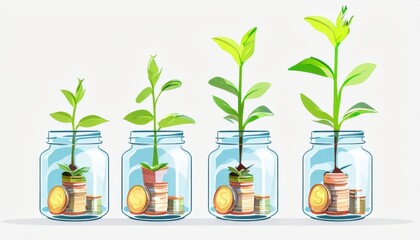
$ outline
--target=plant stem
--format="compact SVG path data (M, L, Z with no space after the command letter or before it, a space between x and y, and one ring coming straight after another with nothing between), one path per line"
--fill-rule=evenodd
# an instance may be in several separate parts
M77 125L76 127L75 125L76 111L77 107L77 103L75 103L72 114L72 131L73 133L72 138L72 142L71 159L71 163L69 167L72 170L76 170L77 168L75 164L75 145Z
M158 158L157 143L157 123L156 110L157 100L155 97L155 91L154 86L152 86L152 90L153 106L153 118L154 138L153 158L152 167L153 165L153 167L159 164Z
M243 132L245 129L243 122L244 109L244 105L245 99L242 100L242 82L243 68L243 64L242 62L239 66L239 77L238 98L238 120L239 140L239 164L237 168L239 171L246 168L242 163L243 143Z
M334 135L334 167L333 172L335 173L339 173L343 172L341 170L337 168L337 159L338 141L338 137L340 129L339 120L339 115L341 100L341 94L339 94L338 85L338 51L339 45L336 45L334 51L334 94L333 105Z

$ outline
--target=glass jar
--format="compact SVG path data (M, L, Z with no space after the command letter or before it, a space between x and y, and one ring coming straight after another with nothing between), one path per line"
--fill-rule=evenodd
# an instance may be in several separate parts
M315 219L331 221L346 221L362 219L372 212L372 155L361 146L365 143L363 131L313 131L311 138L312 149L306 152L303 158L303 210L305 214Z
M100 131L49 131L47 141L49 148L40 155L40 210L42 214L51 219L66 221L82 221L99 219L105 215L108 211L108 193L109 189L108 182L109 175L108 171L109 163L109 159L108 154L98 147L102 143ZM74 165L70 166L73 158Z
M277 213L278 209L278 156L274 151L268 148L270 135L268 131L219 131L217 139L218 148L209 155L209 183L208 208L210 213L218 218L226 220L243 221L261 220L269 218ZM239 160L241 156L241 166ZM242 144L238 144L241 140Z
M191 213L191 154L181 147L184 142L183 131L160 131L156 132L158 162L167 166L156 171L145 168L144 166L149 166L153 168L154 142L154 131L132 131L130 135L130 140L131 148L122 155L122 212L129 217L136 220L157 221L163 221L178 220L183 218Z

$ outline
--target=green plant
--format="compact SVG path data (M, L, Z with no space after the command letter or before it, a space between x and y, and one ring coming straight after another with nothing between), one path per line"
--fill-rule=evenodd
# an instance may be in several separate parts
M162 70L158 68L155 59L156 55L150 57L148 65L148 78L151 86L145 88L137 95L136 102L139 104L149 97L151 94L152 98L152 114L149 110L142 109L134 111L125 116L124 119L134 124L143 125L153 121L154 139L154 146L152 166L151 166L145 162L141 163L141 166L152 171L157 171L167 166L168 163L159 163L157 147L158 143L157 138L157 132L164 128L185 124L192 124L196 122L192 118L182 114L176 113L171 113L169 114L158 122L157 119L157 104L160 97L163 92L175 89L181 87L182 83L180 80L170 80L163 85L158 94L156 91L156 85L160 77Z
M253 165L252 165L250 166L249 166L243 169L239 170L236 170L238 169L232 167L228 167L228 169L231 174L231 175L236 176L242 177L246 176L250 176L251 174L249 173L250 169Z
M225 101L218 97L214 96L212 97L218 107L222 109L228 115L224 118L231 123L237 122L239 137L239 164L236 169L239 171L247 168L242 164L243 134L248 124L260 118L267 116L273 116L273 113L265 106L259 106L250 113L246 119L244 117L245 104L246 100L255 99L261 97L270 88L271 84L267 82L259 82L254 85L243 95L243 67L246 61L253 55L255 47L255 41L257 28L255 27L247 32L242 38L240 44L231 39L226 37L217 37L213 38L220 48L230 54L238 65L239 69L238 86L236 86L230 81L221 77L215 77L210 80L208 84L226 91L236 96L237 104L237 108L235 109Z
M60 122L65 123L71 123L73 135L72 136L71 161L68 168L64 169L59 163L60 168L73 176L73 173L82 174L88 171L90 169L85 167L78 169L75 163L75 158L76 132L79 127L93 127L109 121L105 119L96 115L89 115L80 119L76 126L76 111L79 104L83 98L85 94L85 90L83 87L83 79L78 79L78 85L74 94L67 90L61 90L61 91L69 103L73 108L71 116L69 113L61 111L49 114L51 117Z
M84 167L78 168L75 170L71 170L69 167L69 166L59 163L57 163L60 169L61 169L65 172L69 173L72 176L81 176L85 173L86 173L91 169L88 167Z
M304 72L313 74L332 79L333 83L333 114L331 115L321 109L315 102L305 95L301 93L301 100L305 108L317 119L316 122L327 125L333 129L335 133L334 138L334 168L333 172L342 172L337 166L337 153L338 135L344 122L363 114L372 113L376 113L376 110L366 103L362 102L357 103L348 109L340 120L340 110L344 88L350 86L357 85L365 82L374 70L376 65L372 63L367 63L361 64L356 67L350 72L341 85L339 85L338 78L338 67L339 47L346 38L350 31L350 27L353 17L348 20L344 19L347 9L345 5L339 13L335 25L329 20L320 16L311 16L304 18L314 28L325 35L334 47L334 69L324 62L317 58L312 57L308 58L289 68L289 70Z

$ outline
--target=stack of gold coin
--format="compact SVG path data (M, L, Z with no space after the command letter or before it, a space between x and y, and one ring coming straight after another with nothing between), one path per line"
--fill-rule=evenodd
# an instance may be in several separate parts
M84 182L63 182L63 186L67 189L69 196L69 201L67 206L64 212L64 214L71 215L77 215L84 214L86 211L86 183Z
M253 182L232 182L230 181L229 183L233 190L235 191L236 195L237 201L233 209L232 214L252 214L254 211L254 187Z
M101 196L87 195L86 198L86 213L89 214L98 215L102 214Z
M350 203L349 212L353 214L365 214L365 204L366 196L363 195L361 189L350 189L350 200L349 198Z
M184 212L184 199L183 197L169 196L168 199L168 214L183 214Z
M348 214L349 206L349 195L348 180L348 176L344 173L326 173L324 176L324 184L330 189L331 195L331 202L325 214L336 215L341 215Z
M167 182L163 182L161 183L145 183L145 186L148 190L150 194L150 202L146 211L145 214L154 215L158 215L165 214L167 213L168 205L168 184Z
M270 214L270 196L268 195L255 195L254 200L254 213L257 214L267 215Z

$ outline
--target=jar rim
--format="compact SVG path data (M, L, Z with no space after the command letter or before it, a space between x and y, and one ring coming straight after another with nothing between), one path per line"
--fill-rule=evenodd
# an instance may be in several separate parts
M244 141L243 141L242 145L264 145L269 144L272 142L269 140L270 136L270 132L267 130L246 130L242 131L234 130L221 130L217 132L216 142L217 144L226 145L238 145L239 133L242 133Z
M69 140L75 137L75 143L73 144L80 145L100 144L102 143L101 136L101 132L98 130L79 130L75 131L69 130L53 130L48 132L47 143L51 145L70 145L73 143Z
M156 132L158 140L158 144L156 145L165 145L182 144L186 142L183 139L184 135L182 130L160 130L156 131L152 130L134 130L130 132L129 142L130 144L139 145L154 145L154 143L149 140L154 138L154 133Z
M364 131L362 130L342 130L338 131L332 130L317 130L311 132L310 143L316 145L330 145L334 144L334 139L337 135L338 139L337 145L338 144L364 144L365 142L364 137Z

